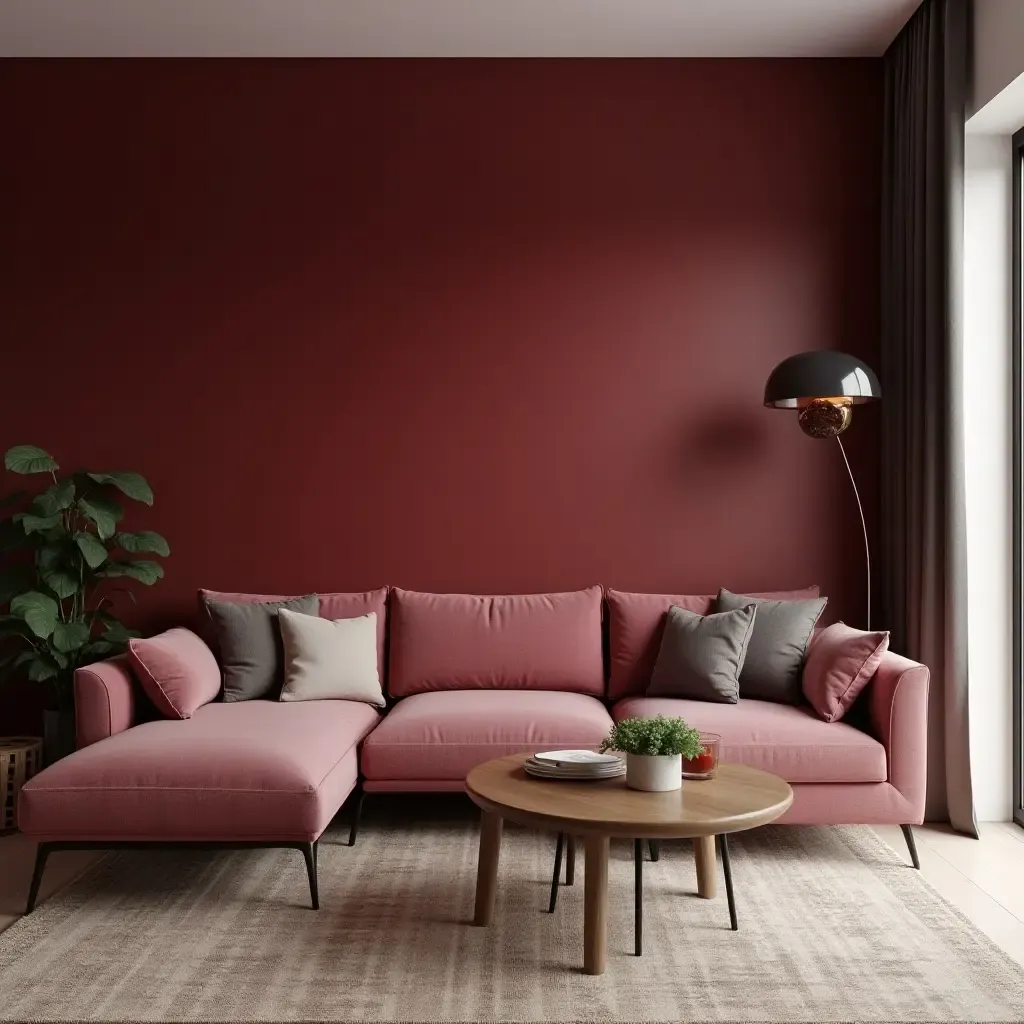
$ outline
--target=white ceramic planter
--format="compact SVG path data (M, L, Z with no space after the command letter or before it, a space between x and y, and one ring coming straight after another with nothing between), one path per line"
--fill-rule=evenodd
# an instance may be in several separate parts
M682 764L681 755L658 755L654 756L626 754L627 765L626 780L628 787L637 790L652 792L671 791L682 787Z

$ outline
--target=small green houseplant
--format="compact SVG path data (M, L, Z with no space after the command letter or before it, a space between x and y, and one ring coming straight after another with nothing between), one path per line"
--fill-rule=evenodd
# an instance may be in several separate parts
M64 735L58 745L66 748L69 728L73 737L73 672L79 667L121 652L130 638L140 634L126 627L110 610L113 593L128 590L124 583L153 584L164 575L162 566L147 555L168 556L167 540L154 531L126 532L119 527L124 514L120 496L151 506L154 496L145 478L134 472L77 472L59 477L59 463L38 446L20 445L6 451L4 468L15 474L40 477L40 488L16 491L0 501L0 558L5 569L0 575L0 678L23 672L30 680L50 686L61 722L56 731Z
M679 789L682 783L682 758L691 759L704 753L699 731L689 726L682 717L670 718L660 715L650 718L627 718L616 723L600 747L602 751L614 750L626 754L627 768L627 785L635 789L658 792Z

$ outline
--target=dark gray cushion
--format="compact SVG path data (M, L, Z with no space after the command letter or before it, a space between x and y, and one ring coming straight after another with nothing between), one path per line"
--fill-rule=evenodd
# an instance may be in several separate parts
M802 701L801 679L803 660L815 626L827 603L827 598L796 600L760 599L732 593L722 588L718 594L717 611L728 611L756 602L757 614L744 665L739 678L741 697L796 705Z
M739 677L746 655L756 616L754 602L749 602L745 607L704 616L676 606L669 609L658 657L647 692L647 696L668 696L723 703L737 703L740 692Z
M275 602L243 604L207 599L205 606L216 634L222 673L222 701L230 702L265 698L278 699L283 679L283 646L277 612L282 608L299 613L314 615L319 614L319 600L317 594Z

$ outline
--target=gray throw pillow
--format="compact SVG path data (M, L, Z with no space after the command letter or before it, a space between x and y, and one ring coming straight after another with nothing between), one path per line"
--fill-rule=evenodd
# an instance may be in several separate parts
M757 614L744 665L739 678L741 697L790 704L800 703L802 699L801 676L804 657L816 624L826 605L827 598L796 600L759 599L744 595L738 595L723 589L718 594L717 609L724 612L756 602Z
M257 699L277 699L282 686L284 658L278 611L282 609L310 615L318 615L320 602L316 594L282 601L246 604L209 600L204 603L216 633L222 673L222 701L229 702Z
M745 606L731 611L702 615L674 605L669 610L658 657L647 692L647 696L667 696L722 703L737 703L740 691L739 679L754 626L756 608L752 601Z

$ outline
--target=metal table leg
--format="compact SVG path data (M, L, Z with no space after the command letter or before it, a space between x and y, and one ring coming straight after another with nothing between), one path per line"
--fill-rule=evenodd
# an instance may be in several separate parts
M716 837L721 851L726 887L731 928L734 931L738 930L738 925L733 886L727 835L723 833Z

